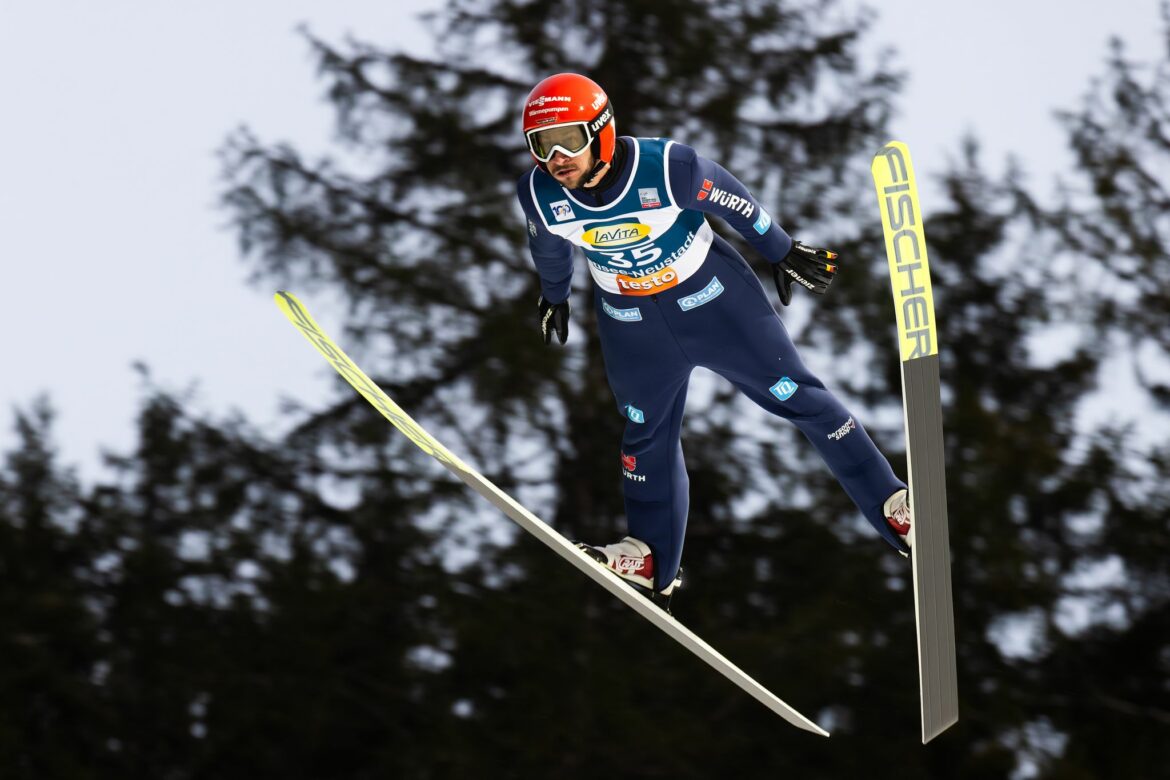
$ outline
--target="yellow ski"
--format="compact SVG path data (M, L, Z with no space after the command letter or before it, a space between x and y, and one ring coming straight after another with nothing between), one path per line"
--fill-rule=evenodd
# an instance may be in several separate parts
M770 692L671 616L637 593L613 573L576 548L574 544L534 515L446 448L415 421L364 373L353 362L316 323L301 303L290 293L281 291L275 294L275 301L283 313L321 353L337 372L419 448L434 458L519 525L639 614L792 725L826 737L828 733Z
M946 494L937 333L928 257L914 172L907 145L896 141L888 143L874 158L871 167L882 218L898 330L906 430L908 482L913 519L912 563L918 645L923 744L958 721L957 675Z

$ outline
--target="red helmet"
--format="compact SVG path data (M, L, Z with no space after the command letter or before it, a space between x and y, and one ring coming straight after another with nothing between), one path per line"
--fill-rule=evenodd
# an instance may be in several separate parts
M573 73L562 73L545 78L531 90L524 104L523 129L528 147L540 167L547 171L547 163L557 150L574 158L591 147L597 164L595 170L612 161L616 144L616 127L612 109L607 95L597 83L585 76Z

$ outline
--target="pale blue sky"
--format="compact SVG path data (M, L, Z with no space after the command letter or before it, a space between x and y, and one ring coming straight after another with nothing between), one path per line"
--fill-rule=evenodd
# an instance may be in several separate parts
M438 3L362 0L169 3L0 0L0 321L7 343L0 390L0 450L12 446L10 409L48 391L59 412L57 437L65 462L77 464L86 478L98 476L98 447L124 450L133 444L131 422L141 393L131 362L144 361L164 388L196 387L195 408L220 415L238 408L255 424L277 434L282 428L276 400L283 394L314 405L325 398L331 383L327 368L272 306L271 291L249 287L223 212L216 209L218 164L213 153L231 129L245 123L267 142L288 141L311 156L329 151L332 114L322 99L306 44L293 30L301 21L329 41L349 34L382 46L421 50L426 36L410 15ZM982 3L885 1L872 43L894 45L911 77L893 133L912 147L920 178L941 169L966 129L978 135L993 161L1013 152L1041 183L1069 164L1051 110L1076 105L1091 75L1101 72L1109 34L1126 38L1134 57L1151 61L1159 55L1157 0L1118 2L1106 13L1091 0L990 0ZM327 306L312 305L325 329L339 330Z

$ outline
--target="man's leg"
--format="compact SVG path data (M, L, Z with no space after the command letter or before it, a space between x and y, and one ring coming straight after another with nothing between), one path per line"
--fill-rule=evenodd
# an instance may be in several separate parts
M673 400L656 409L646 411L647 417L642 424L627 419L621 453L624 498L630 535L648 544L655 556L655 590L662 590L673 580L680 566L689 507L689 480L685 467L680 437L687 385L685 380L677 385Z
M619 455L629 534L648 545L654 557L654 589L661 590L673 582L681 560L689 500L689 486L680 439L683 412L692 364L682 352L653 301L643 297L630 302L615 296L607 298L615 308L638 307L641 320L617 319L598 306L599 328L607 375L621 414L627 419Z
M903 542L887 523L882 506L891 495L907 486L895 476L890 466L857 419L804 364L781 321L751 269L740 259L720 255L723 264L708 262L724 290L717 297L699 307L672 313L672 318L686 324L683 346L696 362L721 374L764 409L793 422L809 439L858 508L884 539L897 549L904 550Z

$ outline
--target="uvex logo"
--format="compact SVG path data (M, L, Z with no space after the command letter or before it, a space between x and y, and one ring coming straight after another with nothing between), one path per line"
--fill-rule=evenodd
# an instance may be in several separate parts
M590 128L591 133L596 133L609 121L612 115L612 110L608 105L601 115L591 123Z
M639 242L651 232L650 226L637 222L593 228L584 232L581 239L595 247L608 247L619 246Z

